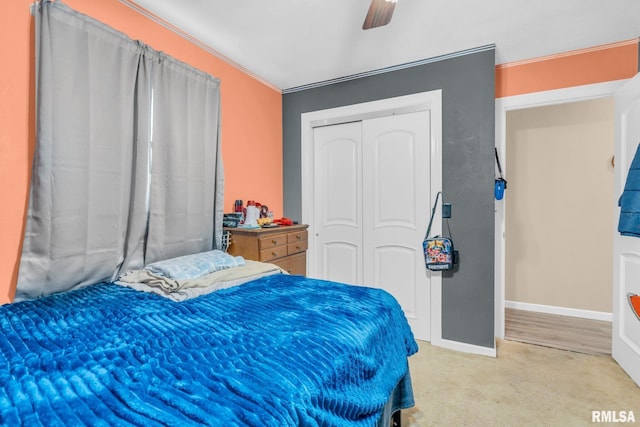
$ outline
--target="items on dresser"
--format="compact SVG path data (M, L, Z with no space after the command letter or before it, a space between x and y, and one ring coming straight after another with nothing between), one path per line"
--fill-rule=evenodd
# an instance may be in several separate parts
M284 217L283 218L277 219L273 221L275 224L287 226L293 225L295 223L291 219Z
M223 226L230 227L236 227L240 224L248 228L257 228L258 226L262 226L266 223L270 223L273 219L273 212L269 210L268 206L254 200L247 200L247 205L245 208L241 199L237 199L234 203L233 213L225 214L225 221L229 215L229 222L225 222ZM231 216L235 221L235 215L240 217L239 223L231 224Z
M242 256L246 259L272 263L279 266L291 274L306 275L306 252L308 245L308 225L292 225L284 227L252 229L238 228L225 229L231 233L231 242L228 249L229 254Z
M253 201L249 201L246 208L246 212L244 222L245 225L250 227L254 226L258 226L257 220L260 216L260 211Z
M242 221L243 217L243 213L241 212L235 212L231 213L228 213L223 215L223 226L226 227L237 227Z

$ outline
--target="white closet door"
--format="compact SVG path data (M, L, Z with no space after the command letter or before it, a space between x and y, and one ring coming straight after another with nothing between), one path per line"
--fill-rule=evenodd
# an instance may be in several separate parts
M430 113L424 111L330 126L314 128L314 176L315 260L315 270L320 278L358 285L377 287L387 290L400 302L417 339L430 340L430 282L424 263L421 246L430 213Z
M314 204L317 229L315 259L310 261L317 263L314 271L318 272L319 278L356 285L362 284L362 144L362 132L361 121L344 124L314 128Z
M413 329L415 335L427 340L430 334L430 285L422 250L422 244L428 223L430 199L430 116L428 111L391 116L363 121L363 280L364 284L384 289L394 295L401 305Z

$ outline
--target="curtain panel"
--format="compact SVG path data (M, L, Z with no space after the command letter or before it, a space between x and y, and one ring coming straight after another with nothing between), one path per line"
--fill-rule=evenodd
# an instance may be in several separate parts
M222 168L218 138L219 116L219 80L164 55L91 18L76 12L59 1L36 4L36 142L25 232L15 300L29 299L117 278L119 274L159 259L215 248L222 230Z
M216 186L222 188L222 165L220 147L218 143L219 103L219 81L160 53L144 56L152 68L153 90L153 121L151 142L152 152L151 187L149 229L145 258L147 263L170 258L183 254L200 252L215 247L220 247L220 240L214 241L214 235L221 239L223 195L216 191ZM212 161L216 161L216 168L212 167Z

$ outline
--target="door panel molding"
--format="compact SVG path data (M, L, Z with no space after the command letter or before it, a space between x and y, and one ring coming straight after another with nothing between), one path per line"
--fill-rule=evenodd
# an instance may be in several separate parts
M413 179L416 174L415 155L418 149L417 142L410 132L388 132L379 136L373 144L373 160L372 165L374 169L372 173L373 185L372 197L374 201L373 220L372 228L382 228L386 226L394 226L407 228L415 230L417 222L415 204L417 200L416 195L416 186ZM400 164L412 166L399 170L389 171L383 167L390 158L395 158ZM401 175L400 181L410 183L400 188L388 188L387 183L395 181ZM400 208L400 200L409 200L413 200L414 206L404 206Z

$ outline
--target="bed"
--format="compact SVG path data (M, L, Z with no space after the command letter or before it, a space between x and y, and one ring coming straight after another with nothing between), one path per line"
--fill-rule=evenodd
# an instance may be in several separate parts
M33 300L0 306L0 425L103 425L326 426L388 426L391 414L414 405L407 358L419 349L397 301L385 291L284 274L264 274L245 282L228 283L212 292L202 293L179 302L158 294L115 283L102 283Z

